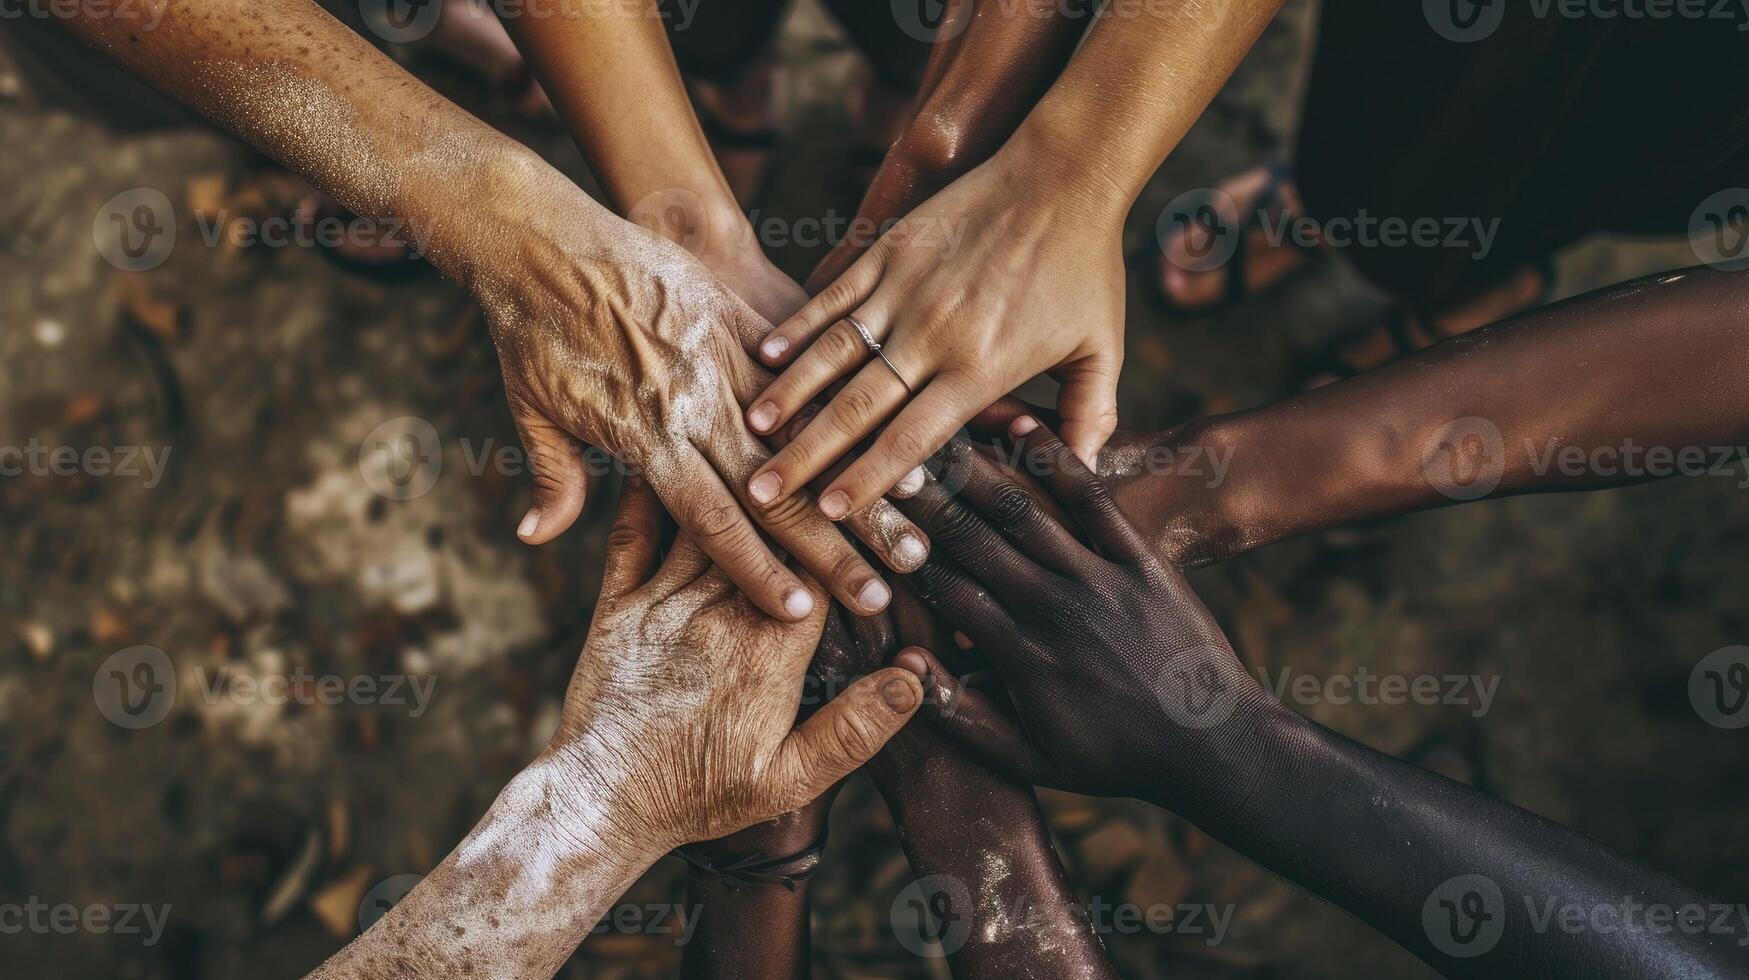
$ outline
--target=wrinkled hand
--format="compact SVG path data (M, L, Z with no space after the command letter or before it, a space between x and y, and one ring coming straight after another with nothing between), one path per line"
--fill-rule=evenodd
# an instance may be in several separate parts
M924 676L932 691L926 716L1013 778L1090 794L1134 796L1170 805L1174 786L1196 783L1184 776L1205 766L1210 754L1245 745L1258 719L1274 702L1242 667L1215 621L1171 564L1161 559L1129 522L1103 483L1055 436L1024 415L1011 428L1027 473L1041 482L1092 543L1086 546L1028 490L963 443L948 447L941 481L932 482L906 506L936 542L936 555L908 581L916 593L970 638L998 670L1017 710L1006 712L998 700L960 685L935 658L908 650L898 662Z
M823 596L803 623L784 623L762 615L684 535L658 564L661 510L653 493L630 480L613 530L600 602L578 667L571 683L551 754L599 810L599 819L638 846L663 852L681 844L717 838L806 805L873 755L913 714L922 698L918 681L906 671L886 668L851 686L796 727L804 675L828 608Z
M472 285L486 310L504 372L507 397L535 477L535 500L517 533L531 544L548 542L575 521L584 503L585 477L579 443L599 445L645 475L683 531L765 612L794 621L810 614L812 597L759 536L759 527L823 581L839 600L865 613L881 609L890 593L876 572L843 536L799 497L792 503L744 511L746 479L770 454L741 421L739 406L762 382L764 374L742 349L741 339L762 333L767 324L682 249L635 225L563 208L563 192L547 192L503 260L493 266L515 274L476 276Z
M1122 358L1123 280L1119 219L1103 220L1041 194L1035 177L1000 154L944 189L899 222L844 274L762 342L759 355L769 366L787 365L782 375L751 402L747 422L758 433L775 432L802 406L847 374L851 377L801 434L755 474L749 490L755 501L785 500L884 423L872 446L820 493L820 509L833 520L866 506L900 481L979 411L1042 371L1063 382L1059 403L1065 433L1077 451L1090 460L1115 426L1115 384ZM893 368L875 358L845 316L855 316L880 343Z

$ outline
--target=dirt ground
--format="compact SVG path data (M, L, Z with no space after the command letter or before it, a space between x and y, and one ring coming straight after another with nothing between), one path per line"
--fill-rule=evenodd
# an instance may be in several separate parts
M463 292L420 267L386 282L342 270L314 249L205 244L201 216L276 213L297 187L245 147L198 125L157 125L159 107L93 75L68 88L29 69L18 48L37 44L8 25L0 94L0 446L146 447L166 463L157 475L0 477L0 902L170 907L158 941L119 929L0 936L0 976L149 978L298 977L358 932L359 916L439 860L547 737L590 615L611 488L600 487L580 528L540 550L520 546L511 532L528 499L526 474L469 469L482 452L515 444L485 329ZM1747 736L1703 723L1686 696L1689 672L1708 651L1748 641L1749 491L1730 480L1695 479L1611 492L1482 503L1294 541L1195 573L1193 581L1254 665L1312 673L1476 674L1499 679L1491 708L1318 704L1303 711L1384 751L1407 752L1437 735L1469 748L1493 791L1732 901L1749 898ZM1125 976L1423 976L1427 971L1386 939L1278 880L1166 813L1134 804L1043 793L1066 863L1086 897L1147 907L1209 906L1232 916L1225 931L1113 931L1107 941ZM1122 412L1126 428L1151 429L1283 397L1306 347L1377 309L1378 298L1336 261L1217 318L1166 320L1132 290ZM909 873L873 787L859 777L840 798L816 891L815 950L819 977L941 977L946 969L905 951L888 918ZM1130 250L1150 253L1155 215L1174 194L1286 152L1311 39L1312 4L1295 0L1143 197L1130 221ZM852 214L844 104L855 55L828 19L804 3L787 24L783 48L796 102L768 215ZM683 901L679 863L661 862L622 903L645 916L590 939L562 976L671 977L682 938L646 910ZM403 675L432 683L427 704L273 704L203 697L203 683L224 667L232 677ZM121 274L93 248L92 219L114 194L156 187L175 206L179 244L156 270ZM423 418L440 441L441 473L428 493L400 501L374 492L360 446L386 420ZM162 650L173 670L174 705L158 724L124 728L103 696L112 655L140 645ZM1683 244L1598 241L1560 257L1558 293L1569 294L1652 270L1694 264ZM421 62L425 77L580 175L581 161L554 124L518 122L461 73ZM790 247L778 258L800 277L820 251ZM137 109L97 115L80 87Z

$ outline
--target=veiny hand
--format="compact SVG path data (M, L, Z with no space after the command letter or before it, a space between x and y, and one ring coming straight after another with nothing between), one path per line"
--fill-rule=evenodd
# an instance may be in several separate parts
M715 839L806 805L867 760L909 719L922 700L919 682L908 672L888 667L852 685L797 727L795 723L805 672L828 608L823 596L803 623L784 623L764 616L683 535L658 567L661 511L653 492L631 480L612 533L600 602L550 752L556 768L583 787L578 797L595 802L598 820L634 846L661 852L686 843Z
M932 481L906 506L936 541L936 555L908 581L917 594L970 638L997 669L1018 710L1012 715L982 693L963 688L934 658L913 649L897 661L925 678L932 688L928 717L992 764L1017 779L1091 794L1134 796L1170 805L1172 788L1216 753L1244 747L1258 718L1274 703L1238 661L1217 624L1172 565L1161 559L1128 521L1102 482L1057 438L1024 415L1010 427L1027 473L1041 481L1092 542L1086 546L1029 491L961 442L948 447L941 481Z
M811 594L762 541L756 524L823 581L839 600L865 614L883 608L890 594L887 585L846 539L803 500L759 506L752 518L744 508L746 480L770 454L742 422L738 406L763 382L764 374L744 352L739 339L763 332L766 323L681 248L629 223L566 205L575 188L537 191L527 224L471 285L486 310L504 372L507 397L535 476L535 502L517 531L529 543L546 543L570 525L581 511L586 487L579 441L601 446L644 474L685 533L765 612L794 621L811 612Z
M1115 384L1122 358L1123 272L1119 223L1046 194L1036 176L999 154L921 205L888 232L840 278L763 341L759 354L768 365L788 365L776 382L752 400L747 420L755 432L774 432L804 405L847 374L854 374L799 436L755 473L748 492L756 502L785 500L885 422L871 449L836 477L820 495L820 510L834 520L867 506L923 462L969 419L1026 380L1046 370L1063 383L1058 404L1066 434L1077 451L1090 459L1115 426ZM846 315L866 325L894 367L874 358Z

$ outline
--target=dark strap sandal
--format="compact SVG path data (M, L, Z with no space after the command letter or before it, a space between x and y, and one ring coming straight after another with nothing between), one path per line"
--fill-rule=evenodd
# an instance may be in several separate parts
M778 147L782 136L775 127L762 127L751 129L741 129L729 126L694 98L694 109L707 140L715 152L736 151L767 154L767 158L759 166L759 173L751 193L746 201L741 202L743 209L751 210L766 199L772 188L775 170L769 157Z

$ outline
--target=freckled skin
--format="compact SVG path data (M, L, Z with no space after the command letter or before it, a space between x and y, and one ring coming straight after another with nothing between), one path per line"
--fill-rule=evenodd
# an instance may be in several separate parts
M663 514L653 492L630 480L613 530L602 593L554 738L545 751L507 786L481 821L443 862L366 933L315 971L319 979L381 977L383 953L391 949L394 976L482 975L516 979L552 976L614 901L659 857L681 844L718 838L807 805L865 761L917 710L921 692L910 673L889 667L850 687L796 728L803 675L818 639L827 604L802 624L783 623L761 615L683 535L664 559L660 554Z
M1134 796L1172 810L1223 842L1377 928L1447 976L1749 976L1749 924L1739 915L1707 933L1661 927L1652 917L1576 931L1547 925L1547 909L1652 906L1718 908L1692 888L1501 800L1348 740L1282 707L1241 665L1219 627L1172 564L1155 550L1100 481L1048 429L1034 428L1016 440L1026 466L1092 541L1085 545L1025 490L969 448L952 453L958 495L932 484L905 505L934 536L938 552L908 583L990 659L1018 711L1010 716L979 692L968 691L928 654L907 652L899 659L930 678L932 720L970 750L1021 780L1093 795ZM1449 939L1440 932L1443 888L1460 881L1449 901L1457 909L1472 875L1486 880L1499 896L1462 900L1468 922L1451 921ZM1486 946L1463 946L1481 920L1503 928Z

